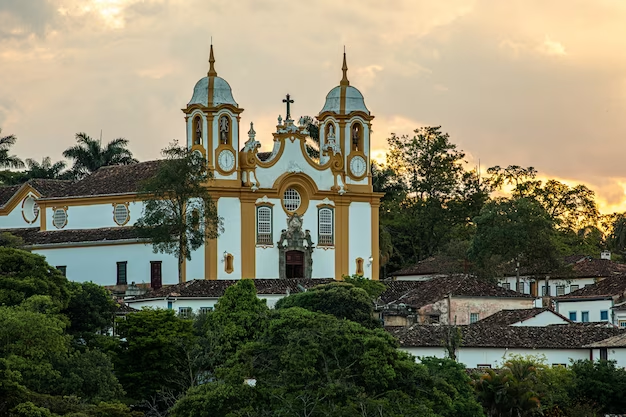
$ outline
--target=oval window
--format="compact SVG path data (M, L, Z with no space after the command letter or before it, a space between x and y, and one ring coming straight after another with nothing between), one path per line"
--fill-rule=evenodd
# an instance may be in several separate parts
M301 197L298 191L292 188L288 188L284 193L283 200L283 204L286 210L290 212L293 212L299 209L301 204Z
M65 209L57 208L59 209L55 209L53 216L53 220L52 222L55 227L59 229L60 229L66 226L67 222L67 213Z
M31 195L30 195L24 199L22 203L22 212L24 220L28 223L33 223L37 220L39 213L39 208L35 198Z
M126 204L116 204L114 207L114 219L115 223L119 225L123 225L127 223L129 220L129 210Z

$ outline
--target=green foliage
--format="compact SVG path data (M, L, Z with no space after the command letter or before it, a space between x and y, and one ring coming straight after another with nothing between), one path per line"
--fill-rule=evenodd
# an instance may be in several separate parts
M121 341L120 348L115 362L118 377L128 395L137 400L146 400L164 388L176 389L176 384L167 378L175 367L175 362L180 353L181 346L193 343L193 327L190 320L184 320L178 317L173 310L158 310L145 309L141 311L128 314L125 319L118 322L117 330Z
M22 250L0 246L0 305L11 306L18 305L28 298L34 295L48 295L59 308L66 308L70 295L68 280L55 268L46 263L45 258Z
M100 286L91 282L77 283L72 282L70 285L71 294L68 306L63 312L70 320L71 324L68 330L69 333L84 340L90 338L93 334L105 332L110 329L113 325L114 316L117 306L111 295L107 290Z
M257 403L257 393L255 389L243 384L227 384L210 382L191 390L182 400L178 402L173 410L171 415L175 417L230 417L242 415L255 415L252 405ZM249 403L249 407L244 405Z
M354 286L362 289L366 291L372 300L378 299L386 289L385 284L379 281L372 280L359 275L351 275L353 276L343 275L343 281Z
M47 408L38 407L31 402L26 402L20 404L14 408L11 412L11 417L52 417L52 413Z
M206 185L211 178L205 158L198 154L173 143L162 152L165 158L156 175L145 182L142 189L145 201L142 217L134 224L140 236L151 240L155 252L172 254L178 258L179 282L182 282L182 264L184 259L191 260L191 253L202 246L206 239L215 239L223 226Z
M5 247L18 249L22 249L24 245L24 241L23 239L8 232L2 232L0 235L0 247Z
M294 307L300 307L311 311L324 313L333 315L339 319L347 319L358 323L368 328L380 327L381 325L377 320L373 318L373 306L372 299L368 293L363 289L347 283L329 283L331 284L320 285L301 293L297 293L281 299L276 304L276 309L284 309Z
M587 403L594 403L598 405L603 413L610 414L618 414L626 410L626 398L623 394L626 389L626 370L616 367L615 361L586 361L577 361L572 364L570 368L574 375L573 386L571 390L570 395L574 402Z
M41 162L41 163L35 160L29 158L25 160L28 169L26 172L27 179L71 179L71 173L62 173L66 166L66 162L60 161L53 163L52 162L50 157L44 157Z
M132 155L131 151L127 149L128 140L121 138L114 139L108 143L103 147L101 141L93 139L86 134L81 132L76 134L77 145L69 148L64 151L63 156L74 161L72 171L75 177L79 179L84 176L94 172L104 166L133 164L138 162Z
M548 272L558 268L559 264L557 251L555 243L555 234L553 222L542 206L532 199L526 198L512 199L501 198L488 202L474 220L476 231L469 250L469 256L476 264L479 270L493 272L488 270L495 256L497 263L513 261L519 263L520 267L531 268L537 272Z
M24 164L16 155L9 155L10 147L14 145L17 140L16 135L1 136L2 131L0 128L0 168L22 168Z

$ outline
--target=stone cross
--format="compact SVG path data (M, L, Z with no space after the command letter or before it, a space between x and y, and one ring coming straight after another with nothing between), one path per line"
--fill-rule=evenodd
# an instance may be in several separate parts
M285 100L284 98L281 102L286 103L286 120L291 120L290 113L290 104L295 102L293 101L295 100L290 99L290 95L288 93Z

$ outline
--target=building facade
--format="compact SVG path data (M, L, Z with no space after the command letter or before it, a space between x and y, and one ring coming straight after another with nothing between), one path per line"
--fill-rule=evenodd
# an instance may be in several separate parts
M270 152L262 152L252 123L244 128L240 123L243 110L235 100L230 85L217 74L212 46L208 74L196 83L191 100L183 110L188 148L205 156L213 179L207 184L225 228L217 239L210 239L183 264L183 279L302 278L335 278L357 274L377 280L379 271L378 226L379 194L373 192L370 165L372 115L367 108L362 95L348 80L345 53L340 84L329 92L317 119L319 126L319 158L312 157L306 147L311 135L306 120L293 121L291 114L292 99L289 95L283 100L287 114L278 117ZM132 225L142 215L141 182L155 173L162 161L150 161L132 165L105 167L75 183L42 180L0 190L0 227L22 237L33 252L41 254L75 281L91 281L103 285L125 285L132 282L149 284L153 287L178 283L176 259L167 254L154 254L150 242L139 240Z

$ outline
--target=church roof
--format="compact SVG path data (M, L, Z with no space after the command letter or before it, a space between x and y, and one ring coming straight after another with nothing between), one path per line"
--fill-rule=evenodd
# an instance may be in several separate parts
M31 179L25 183L11 186L0 187L0 206L5 206L18 191L27 185L31 186L34 189L44 198L60 196L66 193L69 188L72 184L73 181L48 179Z
M34 246L52 244L78 243L93 242L104 243L112 241L129 240L134 240L138 239L138 234L136 229L130 225L126 227L96 228L94 229L69 229L42 231L38 227L7 229L0 229L0 233L9 233L15 236L22 238L27 246Z
M231 88L227 81L220 77L214 77L212 106L218 106L222 104L230 104L234 106L238 106L237 102L234 100ZM188 104L188 106L195 104L199 104L207 107L209 103L208 97L209 87L209 77L204 77L197 82L194 88L193 96Z
M360 111L369 115L370 113L365 104L363 96L359 90L351 86L347 76L347 70L348 70L345 51L344 51L342 68L343 76L339 86L335 87L327 94L325 103L320 113L331 112L338 114L348 114L352 112ZM344 106L342 109L342 102Z

